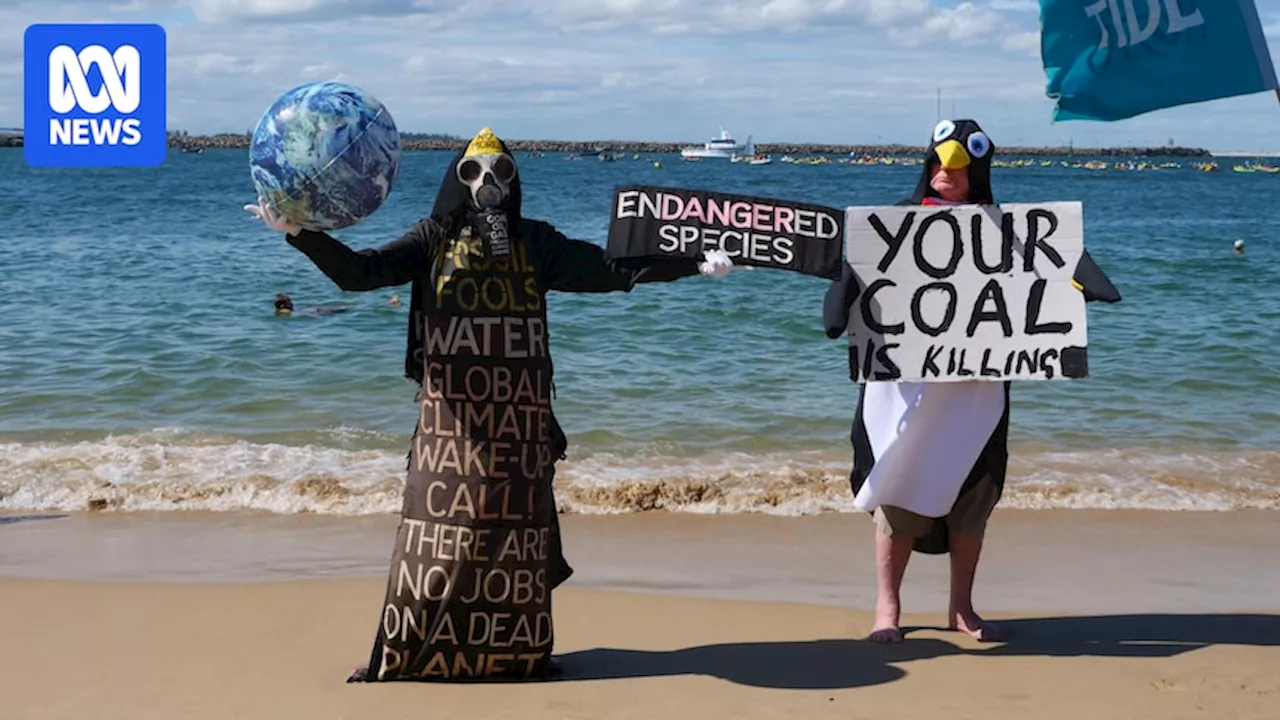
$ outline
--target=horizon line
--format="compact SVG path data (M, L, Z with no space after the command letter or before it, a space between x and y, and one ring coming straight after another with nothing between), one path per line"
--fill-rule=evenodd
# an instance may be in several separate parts
M1219 156L1260 157L1280 154L1280 150L1265 150L1253 151L1233 149L1215 150L1198 146L1157 144L1149 145L1075 145L1073 141L1059 144L1019 145L999 146L999 152L1010 152L1021 150L1042 150L1059 149L1067 151L1112 150L1139 150L1194 151ZM608 150L610 145L684 146L698 147L705 143L694 141L637 140L616 138L608 139L576 140L541 138L513 138L502 138L506 143L558 145L594 145ZM927 143L881 142L857 142L776 141L753 144L757 147L874 148L901 148L915 150L927 147ZM183 130L167 130L166 138L192 141L213 140L221 138L252 138L252 132L223 132L194 134ZM413 131L404 131L399 134L411 142L466 143L468 138L446 133ZM0 127L0 135L26 134L22 127Z
M592 144L683 145L693 147L702 146L707 141L681 140L646 140L615 138L580 140L549 138L532 138L504 137L502 142L519 143L571 144ZM928 143L878 142L834 142L777 140L770 142L753 142L755 146L876 147L894 147L917 148L927 147ZM252 138L252 132L238 132L190 133L184 130L167 129L165 137L195 140L207 140L221 138ZM399 135L409 140L466 143L470 138L439 132L399 131ZM1111 145L1079 146L1088 149L1164 148L1187 150L1207 150L1201 147L1184 145ZM1075 147L1073 140L1062 144L1022 145L1009 145L1002 148L1017 148L1038 149ZM23 127L0 127L0 134L26 134Z

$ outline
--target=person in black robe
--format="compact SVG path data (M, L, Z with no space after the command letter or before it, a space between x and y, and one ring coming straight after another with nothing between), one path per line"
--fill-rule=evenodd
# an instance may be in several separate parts
M556 462L566 457L567 440L551 409L554 387L545 301L550 291L585 293L628 292L640 283L672 281L701 273L723 278L733 263L722 253L693 258L612 261L601 246L565 237L550 224L522 216L520 176L507 146L485 127L447 167L432 213L399 238L377 249L354 250L326 234L288 225L264 201L245 209L279 231L344 291L365 291L411 283L410 318L404 373L418 384L419 420L413 434L399 527L370 663L351 674L350 682L405 680L538 680L553 675L552 591L573 574L563 555L553 489Z

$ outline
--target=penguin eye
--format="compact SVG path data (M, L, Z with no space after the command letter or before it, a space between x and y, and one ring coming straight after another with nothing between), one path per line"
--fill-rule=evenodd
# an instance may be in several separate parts
M970 135L967 141L969 153L976 158L984 157L990 150L990 142L987 137L983 132L979 131Z
M933 134L933 138L934 142L940 142L950 136L955 130L956 126L951 120L943 120L936 125Z

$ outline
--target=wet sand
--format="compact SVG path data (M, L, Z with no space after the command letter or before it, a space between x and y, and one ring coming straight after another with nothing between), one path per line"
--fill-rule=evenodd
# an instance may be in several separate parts
M1264 609L1280 611L1280 514L1273 511L1197 512L998 510L992 520L979 574L977 600L982 607L1002 612L1053 610L1079 613ZM394 516L336 517L258 513L190 513L0 514L0 577L163 582L249 582L352 577L384 578L397 520ZM870 610L875 596L871 525L868 515L829 514L799 518L758 515L703 516L655 512L620 516L563 515L566 555L576 571L568 586L729 599L812 603ZM946 610L947 558L913 555L904 590L908 610Z
M431 713L492 718L875 717L945 713L952 718L1274 718L1280 701L1280 515L1270 512L1207 513L1054 511L996 511L979 580L978 607L1014 633L1006 644L983 645L939 629L946 604L946 560L914 557L904 592L908 625L915 627L901 646L883 647L864 642L874 595L869 520L864 516L681 516L565 517L566 550L578 573L556 597L557 650L571 673L568 681L523 685L345 685L345 673L369 655L395 519L181 513L0 516L0 672L4 687L2 718L367 718Z

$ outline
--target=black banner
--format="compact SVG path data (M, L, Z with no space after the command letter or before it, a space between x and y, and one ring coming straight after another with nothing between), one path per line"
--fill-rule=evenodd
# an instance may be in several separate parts
M607 248L612 257L697 257L705 251L723 250L739 265L787 270L829 279L840 278L843 259L845 211L806 203L695 190L644 186L627 186L615 190Z
M401 514L381 618L381 655L368 672L376 680L532 679L548 677L553 642L552 599L558 555L558 527L552 489L554 470L551 403L552 369L547 340L545 304L527 242L512 242L505 257L490 257L480 239L465 230L461 237L443 241L444 260L421 322L425 370Z

